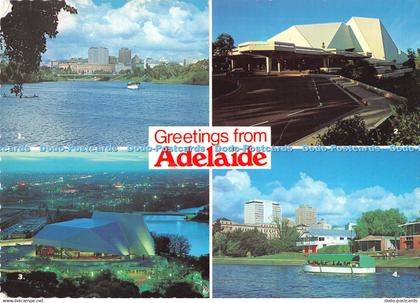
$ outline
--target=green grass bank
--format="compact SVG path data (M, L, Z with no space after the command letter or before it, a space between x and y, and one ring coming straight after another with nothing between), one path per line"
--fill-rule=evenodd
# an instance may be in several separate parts
M216 256L213 257L213 264L236 264L259 265L276 265L280 266L293 265L301 265L305 263L306 258L303 253L281 253L279 254L255 257L238 257ZM386 259L376 258L376 267L383 268L387 267L391 268L395 267L414 268L418 268L420 265L420 257L411 257L402 256L387 260Z

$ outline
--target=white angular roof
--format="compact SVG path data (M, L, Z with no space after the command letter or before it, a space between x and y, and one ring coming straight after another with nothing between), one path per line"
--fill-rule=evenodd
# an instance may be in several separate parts
M405 53L398 49L396 45L383 25L380 19L372 18L353 17L346 23L353 31L357 39L362 46L364 52L371 52L374 59L390 61L395 60L398 62L402 62L408 59Z
M373 18L352 17L347 23L338 22L336 23L329 23L298 25L292 26L267 40L292 43L297 46L315 48L346 50L350 50L360 53L372 53L372 58L374 59L390 61L395 60L400 63L407 60L407 55L398 49L394 42L379 19Z

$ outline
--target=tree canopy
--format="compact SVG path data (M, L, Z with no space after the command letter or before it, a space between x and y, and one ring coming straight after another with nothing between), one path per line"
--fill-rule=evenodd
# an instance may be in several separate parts
M416 65L415 61L416 57L416 53L413 48L408 48L407 51L408 60L402 64L405 66L410 67L414 69L416 69Z
M213 57L217 56L222 57L226 57L230 51L234 48L234 40L232 36L226 33L221 33L212 44L213 56Z
M11 73L10 78L15 85L11 88L11 93L22 96L23 85L25 77L29 74L36 73L39 69L42 54L47 50L46 46L47 38L55 38L58 33L57 29L58 25L58 15L61 10L65 11L71 14L77 14L77 9L69 5L63 0L52 0L50 1L14 1L11 12L0 20L0 44L9 60L9 65L13 72Z
M418 112L413 112L411 113L404 113L394 119L397 124L394 133L388 143L398 145L414 145L420 143L420 123L419 125L420 113Z
M407 219L398 209L393 209L383 210L377 209L377 210L365 212L357 221L357 225L355 228L356 234L358 238L362 238L370 235L393 236L400 236L400 229L398 225L406 223Z
M357 60L353 61L350 61L345 65L342 68L342 69L340 73L342 76L357 80L362 82L371 83L377 73L375 67L367 61L365 60Z
M377 128L369 130L363 120L360 116L338 121L330 126L326 132L317 136L317 144L328 145L391 145L415 145L420 144L420 126L418 122L419 118L419 112L411 112L404 110L393 109L395 112L393 118L387 121Z
M325 133L317 137L319 144L328 145L334 144L337 145L368 145L373 144L372 139L364 121L360 116L356 116L353 118L338 121L327 129Z
M249 255L254 256L259 256L267 254L269 250L269 245L268 240L264 234L260 232L257 229L245 231L238 230L228 233L216 233L213 237L214 249L218 248L220 254L236 257L241 257Z
M78 277L73 279L65 278L61 281L58 280L56 274L52 272L43 272L35 271L33 272L24 274L24 279L19 279L19 273L7 273L6 280L2 284L2 289L9 297L65 297L112 297L125 298L140 297L140 293L136 285L130 282L117 279L110 271L104 271L94 278Z
M230 52L234 47L234 40L232 36L226 33L221 33L212 44L213 67L214 71L218 72L227 70L228 65L228 56Z
M133 72L127 72L119 77L117 78L121 79L147 81L151 81L155 80L165 82L167 81L175 83L180 83L204 85L208 85L209 79L208 67L209 61L207 60L200 60L198 62L184 66L177 64L161 64L151 68L148 64L145 69L138 67L133 68Z
M164 235L160 235L152 234L155 244L155 254L160 255L185 256L189 254L191 246L188 240L184 237L180 235L170 235L172 234Z
M256 229L248 230L244 231L240 230L236 230L232 232L224 232L220 230L213 233L213 253L215 254L235 257L254 256L259 256L291 251L297 251L296 243L299 237L299 233L297 232L296 228L288 225L286 220L276 223L277 229L277 237L273 237L272 239L267 239L266 235Z
M288 219L280 221L277 221L276 224L279 236L279 238L275 238L269 241L272 247L272 253L278 253L288 251L296 251L301 250L295 246L300 236L299 233L295 227L288 224Z

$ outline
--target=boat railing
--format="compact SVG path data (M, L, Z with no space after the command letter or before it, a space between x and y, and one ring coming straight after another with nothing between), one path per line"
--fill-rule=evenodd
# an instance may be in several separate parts
M312 266L319 266L338 267L359 267L359 263L357 262L326 262L322 261L318 262L313 261L313 262L308 261L308 264Z

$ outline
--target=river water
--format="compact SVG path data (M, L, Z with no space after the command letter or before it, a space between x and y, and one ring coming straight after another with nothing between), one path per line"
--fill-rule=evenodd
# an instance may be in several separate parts
M183 216L173 216L157 215L155 216L144 216L145 222L150 232L157 234L161 234L180 235L185 237L190 242L190 255L197 256L209 254L209 224L190 221L185 221Z
M130 90L126 88L126 82L120 81L60 81L56 82L33 83L24 85L24 95L29 96L36 94L39 98L16 98L9 94L10 85L4 85L0 90L0 145L19 145L24 144L35 146L42 144L51 145L105 145L112 144L122 146L147 144L148 126L190 126L208 125L208 86L142 83L140 90Z
M283 297L287 298L310 297L316 298L327 297L352 298L397 297L420 297L420 269L388 268L377 268L377 273L366 275L308 274L303 272L301 266L271 266L249 265L228 265L214 264L213 269L213 295L218 298L223 297L254 298L263 297L278 298ZM395 279L392 275L393 271L398 271L400 277Z

